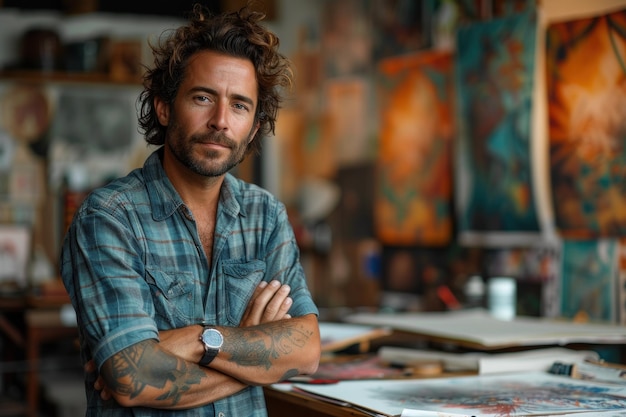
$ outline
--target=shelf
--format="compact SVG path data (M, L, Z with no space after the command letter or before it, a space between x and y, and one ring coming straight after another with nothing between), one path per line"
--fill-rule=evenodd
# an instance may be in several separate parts
M137 79L116 79L105 73L85 72L86 73L76 72L54 71L18 70L2 70L0 73L0 80L10 80L19 82L36 83L47 83L51 82L58 83L87 83L125 85L141 85L141 80Z

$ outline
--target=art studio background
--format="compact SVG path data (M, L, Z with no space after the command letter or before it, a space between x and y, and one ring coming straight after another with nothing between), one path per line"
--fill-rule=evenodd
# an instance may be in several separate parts
M234 173L269 189L287 204L311 290L325 320L333 321L353 312L447 311L479 306L493 307L490 289L505 288L505 315L556 317L576 321L626 323L626 0L340 0L260 0L256 6L268 13L267 25L280 35L281 49L296 65L296 87L280 113L275 136L266 138L261 156L247 160ZM55 362L39 362L41 376L30 373L34 364L21 361L30 350L12 321L25 305L60 306L68 300L58 277L58 253L66 227L88 191L141 165L151 151L137 130L136 99L141 90L142 65L150 65L149 43L164 30L177 26L193 2L49 1L0 0L0 317L2 362L0 394L27 399L29 415L45 409L47 400L73 416L82 391L81 370L68 385L45 368L52 365L66 374L78 359L73 339L58 332L63 342L41 347ZM17 324L17 329L32 329L51 318L40 310ZM243 1L205 1L213 11L236 9ZM72 314L61 308L60 330Z

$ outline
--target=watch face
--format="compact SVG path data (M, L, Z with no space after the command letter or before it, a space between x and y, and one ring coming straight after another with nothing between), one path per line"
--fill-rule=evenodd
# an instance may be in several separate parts
M221 334L218 330L211 328L203 330L202 339L205 344L210 348L215 348L219 349L223 342L223 338Z

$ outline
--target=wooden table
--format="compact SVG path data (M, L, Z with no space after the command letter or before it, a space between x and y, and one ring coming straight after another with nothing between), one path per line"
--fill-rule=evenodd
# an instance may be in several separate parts
M26 373L26 403L18 407L13 407L12 415L24 415L28 417L37 417L39 405L39 373L41 356L40 351L42 344L53 341L77 337L77 327L64 325L61 319L61 307L69 303L69 298L63 296L43 297L23 296L25 297L8 297L0 298L0 332L15 348L23 350L28 367ZM16 316L21 316L20 322L10 319Z
M264 388L266 403L269 417L291 417L295 416L302 417L341 417L368 416L368 415L353 408L336 405L293 392L289 391L283 391L270 386Z

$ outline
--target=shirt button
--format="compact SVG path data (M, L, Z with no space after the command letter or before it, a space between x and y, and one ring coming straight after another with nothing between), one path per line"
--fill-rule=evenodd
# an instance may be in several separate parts
M218 415L218 417L224 417L227 415L223 412L219 412Z

